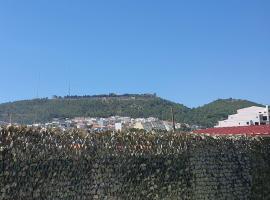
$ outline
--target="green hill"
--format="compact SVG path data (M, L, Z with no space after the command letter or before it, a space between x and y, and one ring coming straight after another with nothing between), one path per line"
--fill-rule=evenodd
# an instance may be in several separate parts
M71 118L80 116L91 117L108 117L113 115L128 116L136 118L143 117L156 117L160 119L167 120L171 120L171 107L174 107L176 121L199 125L206 127L214 126L218 121L226 118L230 114L235 113L237 109L259 104L244 100L226 99L221 99L197 108L191 109L181 104L175 103L150 94L144 94L140 95L136 94L131 94L119 95L112 94L108 95L80 96L59 97L40 99L26 100L0 104L0 121L9 121L10 112L11 114L13 122L24 123L47 122L57 117L62 118Z
M191 109L189 114L187 120L193 122L194 124L198 124L205 127L213 127L218 121L226 119L229 115L236 113L237 110L243 108L253 106L264 106L250 101L244 100L235 99L229 98L231 99L220 99L213 102L197 108Z
M177 114L176 120L183 121L183 118L190 109L180 104L177 104L160 98L153 95L131 95L127 96L102 95L98 96L73 97L59 98L59 97L52 99L39 99L20 101L9 103L0 104L0 121L9 121L9 113L12 113L12 120L21 123L45 122L57 117L68 117L70 118L78 116L96 117L108 117L113 115L126 116L130 116L135 118L152 116L162 119L171 119L171 108L172 106Z

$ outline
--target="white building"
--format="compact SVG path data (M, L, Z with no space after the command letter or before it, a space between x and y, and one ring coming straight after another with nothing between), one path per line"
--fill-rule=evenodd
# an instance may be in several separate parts
M173 126L172 122L165 121L163 122L165 127L167 131L172 131L173 130Z
M102 127L104 127L108 125L109 124L108 119L104 118L100 118L98 122L98 124Z
M270 112L270 111L268 106L264 107L253 106L251 107L246 108L242 109L238 109L237 114L231 115L229 115L227 120L219 121L217 126L215 127L226 127L243 126L258 125L262 125L269 124Z
M115 123L115 129L116 131L120 131L121 133L123 126L122 128L122 123Z

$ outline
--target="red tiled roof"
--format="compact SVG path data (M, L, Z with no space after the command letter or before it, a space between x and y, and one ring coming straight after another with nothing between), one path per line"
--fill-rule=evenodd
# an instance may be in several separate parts
M258 126L245 126L233 127L215 128L211 128L199 130L194 131L194 133L202 134L221 135L249 135L253 136L262 135L266 135L270 136L270 125L262 125Z

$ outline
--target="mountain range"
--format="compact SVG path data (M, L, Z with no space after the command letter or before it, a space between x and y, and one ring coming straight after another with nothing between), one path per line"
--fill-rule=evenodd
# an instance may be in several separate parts
M220 120L227 118L227 116L234 113L239 109L251 106L261 106L263 105L251 101L238 99L219 99L208 104L195 108L190 108L181 104L177 103L158 97L154 94L126 94L122 95L110 94L108 95L103 95L67 96L63 97L55 96L49 99L49 98L26 100L4 103L0 104L0 121L10 121L25 124L30 124L40 122L46 122L50 121L54 118L92 117L107 117L115 115L124 116L129 116L134 118L147 117L156 117L163 120L171 120L171 108L173 108L175 115L175 120L178 122L187 123L191 125L198 125L204 127L212 127Z

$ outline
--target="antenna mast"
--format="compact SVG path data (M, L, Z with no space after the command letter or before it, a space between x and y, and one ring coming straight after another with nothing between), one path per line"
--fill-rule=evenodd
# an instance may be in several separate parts
M37 96L37 100L39 97L39 92L40 78L40 73L38 73L38 77L37 90L37 95L36 93Z
M70 85L70 81L69 80L68 89L68 95L70 98L71 92Z

